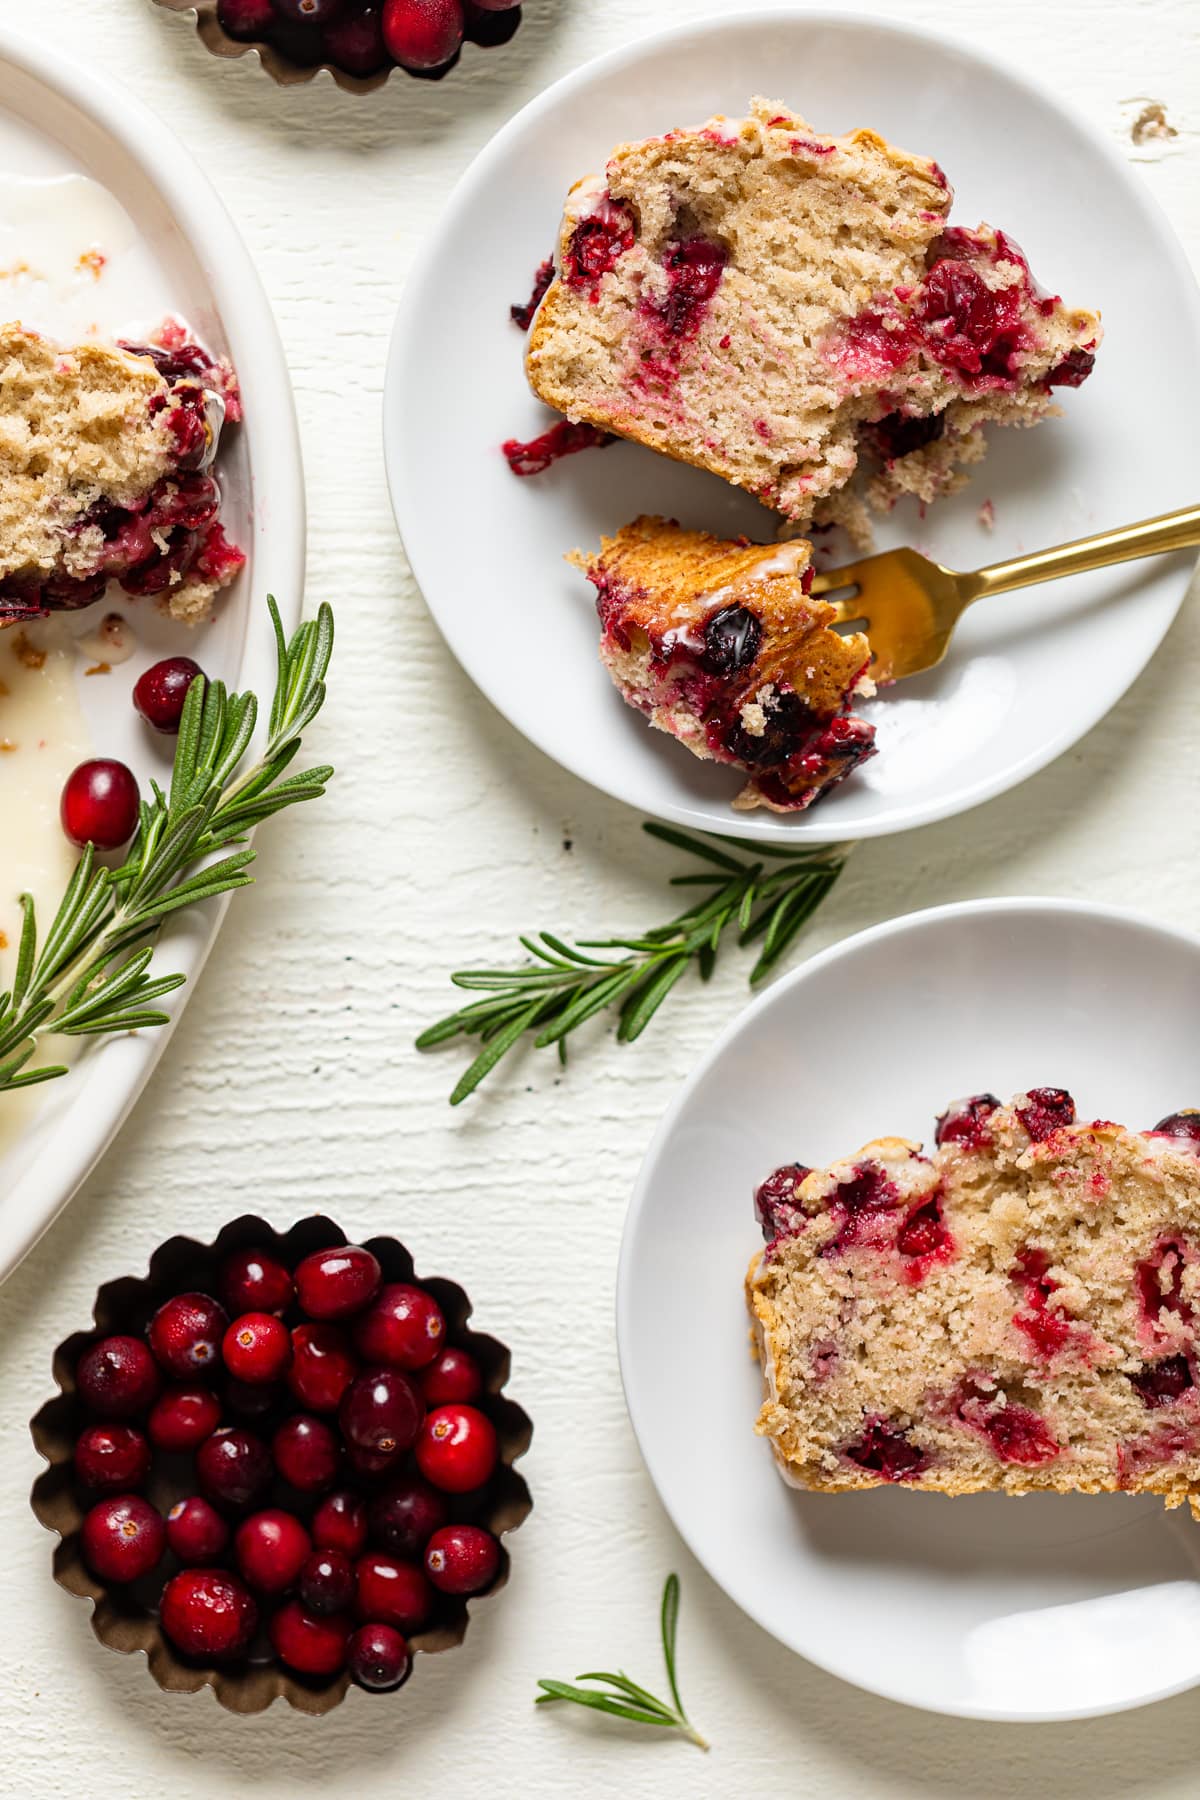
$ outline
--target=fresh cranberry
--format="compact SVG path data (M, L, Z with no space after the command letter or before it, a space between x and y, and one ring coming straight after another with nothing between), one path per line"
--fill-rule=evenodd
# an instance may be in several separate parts
M667 290L664 298L646 296L641 309L655 318L668 338L685 339L694 336L699 328L708 305L719 287L728 259L728 250L722 245L699 236L668 247L663 262L667 277Z
M276 1468L285 1480L302 1492L314 1493L332 1487L339 1469L339 1451L338 1440L329 1425L319 1418L304 1414L297 1414L285 1421L275 1433L271 1448Z
M704 648L699 660L706 671L712 674L727 677L739 672L754 662L762 643L762 626L759 617L748 607L739 604L722 607L709 618L704 627Z
M249 1312L234 1320L227 1328L222 1343L222 1353L226 1367L234 1378L252 1385L270 1384L280 1379L291 1361L291 1335L281 1320L272 1313Z
M167 1546L183 1565L190 1566L215 1563L224 1555L230 1540L230 1526L209 1502L198 1495L177 1501L169 1510L166 1523Z
M213 1434L196 1452L195 1467L198 1482L205 1496L215 1503L238 1509L253 1505L263 1494L270 1482L271 1464L265 1445L252 1433L239 1427L224 1427Z
M344 1667L352 1622L343 1615L322 1616L309 1613L297 1599L286 1601L270 1621L269 1631L271 1642L280 1660L301 1674L323 1677L335 1675Z
M361 78L370 76L386 65L389 60L382 27L382 3L361 6L355 11L341 15L325 26L322 35L322 45L325 56L348 74Z
M105 1581L132 1582L149 1573L159 1562L166 1546L166 1534L163 1519L157 1510L139 1494L127 1493L106 1498L96 1503L83 1519L81 1541L84 1558L93 1574Z
M269 31L276 17L272 0L218 0L217 14L219 23L230 36L237 39L251 39L261 37Z
M614 437L592 424L562 420L532 440L524 441L513 438L504 441L501 448L512 472L522 477L540 474L562 458L590 447L602 447L615 441Z
M252 1248L229 1253L221 1267L218 1284L221 1298L231 1318L247 1312L282 1314L293 1301L294 1287L291 1275L284 1265L268 1252Z
M158 661L140 677L133 690L134 707L156 731L169 735L178 734L185 699L192 682L204 672L191 658L174 657Z
M795 1197L795 1190L811 1172L810 1168L798 1162L778 1168L756 1189L754 1199L755 1213L765 1241L769 1243L780 1237L795 1235L807 1225L807 1216Z
M1060 1285L1049 1277L1050 1258L1048 1252L1036 1246L1026 1246L1018 1256L1013 1270L1014 1279L1024 1282L1025 1306L1013 1316L1013 1324L1024 1333L1039 1356L1048 1361L1066 1347L1072 1336L1072 1321L1051 1300Z
M424 1566L429 1579L442 1592L458 1595L474 1595L491 1586L499 1567L500 1549L498 1541L489 1531L467 1524L454 1524L439 1530L426 1546Z
M291 1364L288 1374L288 1384L295 1397L309 1410L319 1413L336 1412L342 1397L358 1372L359 1366L344 1332L338 1326L321 1324L296 1326L291 1333Z
M887 1420L873 1415L864 1421L865 1428L860 1438L845 1448L844 1455L861 1468L880 1475L886 1482L899 1482L914 1479L924 1471L928 1464L928 1456L896 1427Z
M515 304L510 307L510 316L523 332L528 330L538 306L554 279L555 267L553 259L547 258L539 266L536 272L531 293L528 301L522 304Z
M128 1335L115 1335L103 1339L84 1353L77 1366L76 1381L80 1397L89 1410L113 1418L124 1419L146 1411L155 1399L161 1383L160 1373L148 1348L141 1340Z
M495 1428L485 1414L471 1405L451 1404L437 1409L427 1416L416 1444L416 1458L422 1474L437 1487L452 1493L464 1493L479 1487L489 1479L497 1464L499 1452Z
M346 1317L368 1305L379 1289L382 1277L379 1262L369 1250L354 1246L344 1246L315 1252L304 1259L296 1269L294 1278L297 1298L303 1311L314 1319L325 1320Z
M607 194L577 220L567 246L563 261L563 277L569 286L585 290L593 301L597 298L601 279L635 243L634 221L629 211Z
M332 22L343 10L344 0L274 0L275 10L284 20L300 24L321 25Z
M74 1450L74 1470L81 1484L97 1494L127 1493L139 1489L144 1483L151 1466L150 1446L142 1432L126 1424L95 1424L85 1428L77 1439Z
M151 1349L162 1368L180 1380L188 1380L200 1372L218 1366L221 1342L228 1323L224 1309L211 1296L193 1292L174 1296L161 1306L150 1323L148 1335Z
M880 1165L867 1161L856 1166L850 1178L838 1184L829 1205L840 1221L836 1235L823 1249L822 1255L828 1256L841 1253L853 1247L881 1248L885 1240L885 1224L900 1202L899 1192Z
M405 68L420 70L436 68L450 61L459 49L463 36L463 18L460 0L385 0L382 20L384 40L391 56Z
M311 1522L311 1534L315 1547L340 1552L352 1561L360 1555L366 1545L368 1532L368 1514L364 1501L352 1490L344 1489L328 1495L317 1507Z
M240 1524L235 1535L235 1553L241 1574L252 1588L268 1594L281 1594L293 1586L312 1549L310 1536L295 1515L282 1509L271 1508L253 1514Z
M925 326L924 342L933 358L968 378L987 374L1005 380L1011 376L1011 357L1019 345L1021 290L1017 285L991 290L975 268L957 257L947 256L937 261L926 276L913 307L914 316Z
M958 1143L972 1149L986 1148L992 1142L985 1123L1001 1104L994 1094L984 1093L954 1102L937 1120L934 1139L939 1147L947 1143Z
M168 1388L155 1403L149 1415L148 1428L150 1439L157 1448L169 1452L184 1452L196 1449L217 1430L221 1422L221 1408L215 1394L206 1388L180 1385Z
M899 412L893 412L880 419L862 427L863 436L879 458L887 462L897 461L940 439L945 431L945 411L924 416L912 416Z
M1148 1365L1140 1371L1130 1375L1129 1379L1147 1406L1153 1408L1172 1403L1195 1390L1195 1382L1188 1359L1182 1355L1176 1355Z
M1096 356L1092 351L1077 347L1072 349L1062 361L1052 369L1046 377L1046 385L1051 388L1058 386L1079 388L1095 368Z
M167 1637L182 1653L203 1659L228 1660L244 1654L257 1628L258 1610L251 1593L238 1578L225 1570L187 1569L174 1576L165 1586L160 1603L160 1622Z
M328 1614L346 1612L353 1604L356 1592L356 1579L353 1565L349 1557L337 1550L315 1549L307 1558L299 1574L298 1589L301 1602L311 1613Z
M1153 1133L1168 1136L1190 1146L1200 1145L1200 1109L1184 1109L1164 1116L1153 1128Z
M425 1574L418 1564L375 1553L368 1553L358 1560L355 1570L356 1586L355 1610L359 1621L390 1624L407 1635L420 1629L429 1617L433 1604L433 1593Z
M67 779L62 791L60 811L62 829L71 843L82 850L90 841L98 851L115 850L129 841L138 825L140 798L137 782L131 770L123 763L110 759L92 759L79 764Z
M998 1393L995 1383L989 1378L967 1376L961 1385L955 1403L956 1416L987 1438L999 1460L1026 1466L1037 1466L1056 1457L1061 1447L1054 1438L1045 1419L1031 1408L1018 1403L1005 1401L998 1408L995 1403Z
M1054 1088L1037 1088L1029 1090L1025 1098L1026 1105L1016 1107L1018 1117L1033 1142L1044 1142L1054 1131L1075 1123L1075 1102L1066 1090Z
M450 1345L420 1374L419 1381L426 1404L430 1407L452 1402L474 1401L483 1391L483 1376L479 1364L469 1351Z
M372 1501L369 1516L371 1538L376 1545L401 1557L410 1559L418 1556L432 1535L448 1522L449 1513L445 1495L417 1476L402 1476Z
M943 1221L940 1197L936 1195L909 1213L897 1235L896 1245L899 1254L922 1266L911 1271L908 1279L919 1279L934 1261L944 1262L953 1251L953 1240Z
M354 1341L359 1354L368 1362L412 1371L422 1368L432 1361L442 1346L445 1335L445 1320L436 1302L424 1289L403 1283L386 1284L375 1299L354 1324Z
M371 1623L358 1628L349 1640L347 1663L352 1679L361 1687L372 1692L392 1691L402 1685L411 1670L411 1656L404 1636L388 1625Z
M350 1446L364 1453L371 1459L384 1459L374 1464L379 1468L387 1467L410 1448L416 1438L424 1413L424 1405L418 1389L409 1376L397 1369L372 1369L357 1377L345 1393L339 1408L339 1422L342 1433Z
M1138 1263L1135 1270L1135 1281L1144 1317L1149 1325L1160 1331L1163 1326L1163 1314L1189 1323L1192 1316L1192 1308L1183 1296L1183 1274L1187 1259L1184 1244L1180 1240L1164 1239L1156 1245L1152 1254Z

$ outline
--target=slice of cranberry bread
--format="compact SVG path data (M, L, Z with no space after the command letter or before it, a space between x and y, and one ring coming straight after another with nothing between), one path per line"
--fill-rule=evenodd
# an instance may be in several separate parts
M700 758L711 758L744 769L750 778L734 806L789 811L804 809L873 754L874 729L848 711L853 697L874 692L868 673L870 651L865 636L831 631L834 609L812 595L811 545L801 539L768 547L720 539L659 518L641 517L604 541L595 557L574 559L597 588L601 658L624 699Z
M171 614L190 622L208 615L217 592L234 578L246 558L227 541L218 519L221 495L211 469L223 423L241 417L233 370L216 362L177 326L167 325L159 342L110 348L91 341L66 349L16 323L0 325L0 622L86 606L115 578L129 595L156 595Z
M1003 1106L990 1094L960 1103L940 1119L931 1156L903 1139L882 1139L821 1171L794 1164L771 1175L755 1196L767 1248L750 1264L747 1293L765 1377L766 1399L757 1422L789 1483L820 1492L840 1492L895 1482L952 1495L984 1490L1153 1492L1200 1515L1200 1114L1173 1114L1144 1134L1104 1121L1076 1124L1073 1101L1063 1089L1037 1089Z
M536 394L565 414L717 473L800 523L852 478L864 450L873 469L868 498L883 506L904 490L929 499L962 483L961 466L982 456L985 422L1032 424L1054 412L1052 389L1080 384L1092 367L1100 330L1097 314L1068 309L1036 288L1021 250L1001 232L948 228L951 190L938 164L897 149L869 130L825 138L781 104L755 99L744 121L723 118L616 149L603 176L579 182L568 197L557 250L557 273L534 316L527 354L527 375Z

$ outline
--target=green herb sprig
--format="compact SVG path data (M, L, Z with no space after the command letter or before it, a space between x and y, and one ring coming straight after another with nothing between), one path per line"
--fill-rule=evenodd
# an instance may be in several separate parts
M617 1041L628 1044L638 1038L679 980L694 965L704 981L711 977L724 933L734 929L738 945L762 945L748 979L756 985L774 968L837 881L852 845L792 849L738 839L702 837L649 821L642 826L648 834L705 861L711 869L672 877L671 886L701 888L699 898L671 920L636 937L585 939L573 945L546 931L518 940L537 962L514 968L465 970L450 976L458 988L485 991L490 996L458 1010L422 1032L415 1044L424 1051L461 1036L476 1038L483 1047L452 1090L450 1104L459 1105L520 1040L531 1034L536 1048L554 1045L565 1064L567 1036L608 1007L618 1009ZM731 848L748 852L753 861L731 855ZM587 954L596 951L622 951L619 957Z
M265 748L253 762L241 768L257 724L258 702L253 694L228 693L223 682L194 678L184 703L169 793L153 782L125 860L119 867L98 866L90 844L80 858L49 930L39 945L34 902L29 894L21 895L22 925L11 992L0 994L0 1094L67 1074L66 1065L29 1066L45 1034L86 1037L164 1025L170 1016L152 1004L185 983L183 974L152 975L153 938L171 913L249 884L254 851L245 847L212 861L215 853L243 843L253 827L286 807L321 796L333 772L327 765L287 776L304 732L324 704L335 627L327 604L286 641L274 598L268 601L276 641L278 671Z
M689 1721L680 1697L676 1672L676 1644L680 1595L679 1577L672 1572L664 1585L661 1607L661 1631L664 1660L671 1697L670 1703L658 1698L628 1678L623 1671L585 1673L577 1677L578 1682L606 1683L607 1687L584 1688L570 1683L547 1679L539 1680L536 1704L545 1705L560 1701L568 1701L635 1722L675 1731L704 1751L709 1749L709 1743Z

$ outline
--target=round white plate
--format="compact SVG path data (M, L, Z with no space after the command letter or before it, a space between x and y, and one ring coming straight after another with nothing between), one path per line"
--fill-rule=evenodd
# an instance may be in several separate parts
M1139 1705L1200 1683L1200 1532L1184 1511L1169 1514L1155 1498L1120 1496L945 1497L888 1489L835 1497L793 1491L779 1478L769 1446L752 1433L763 1390L751 1355L742 1278L761 1240L752 1209L753 1188L776 1166L798 1159L818 1166L881 1134L930 1140L935 1116L956 1096L990 1089L1005 1097L1036 1085L1068 1086L1083 1117L1111 1117L1145 1129L1169 1110L1200 1103L1200 940L1107 908L1019 898L942 907L873 928L816 957L753 1004L711 1050L666 1115L642 1167L624 1231L617 1294L618 1345L629 1411L648 1470L676 1527L709 1574L765 1630L831 1672L890 1699L958 1716L1029 1720L1080 1717Z
M269 699L273 687L274 647L265 596L274 592L289 633L299 620L303 589L305 526L303 477L290 382L273 318L249 255L226 211L183 146L133 95L63 57L59 44L41 44L7 29L0 32L0 171L35 177L87 176L107 189L132 223L131 240L95 287L95 317L123 329L134 289L144 317L170 310L188 321L205 343L231 356L243 387L246 421L224 438L219 468L230 535L248 552L248 568L222 599L215 622L190 632L162 618L152 601L129 602L117 589L85 614L69 615L72 633L115 609L131 619L140 640L135 656L101 679L78 681L87 730L97 753L128 761L142 779L169 776L173 739L155 739L135 715L129 697L138 672L165 653L190 654L213 676ZM70 1075L24 1096L0 1097L0 1279L10 1272L82 1181L136 1100L167 1040L169 1028L88 1046ZM176 918L162 936L155 962L190 979L168 1005L176 1019L192 989L224 914L219 904Z
M1195 282L1167 225L1115 148L1026 75L934 33L847 13L731 10L722 18L653 37L599 59L544 92L495 136L458 185L412 274L396 323L385 394L385 446L394 510L415 575L450 649L497 708L547 754L600 789L661 818L715 832L795 842L878 836L949 816L1013 786L1077 741L1127 689L1163 637L1187 586L1190 556L1075 578L978 607L963 624L946 664L865 708L878 727L879 756L809 814L733 813L738 773L697 761L623 704L600 665L590 584L562 558L644 511L769 541L779 521L746 495L705 474L626 443L569 457L538 478L514 478L498 449L504 438L536 436L554 417L529 394L522 368L523 340L507 315L554 244L562 200L571 181L602 166L614 144L745 107L756 92L789 103L827 133L867 124L943 163L957 192L953 218L969 227L983 218L1017 237L1043 282L1075 302L1102 308L1107 336L1093 378L1063 399L1066 417L1031 432L999 431L966 492L920 516L909 502L878 526L879 548L906 542L964 569L1195 501L1195 419L1200 408L1200 310ZM986 498L995 505L995 530L983 529L977 512Z

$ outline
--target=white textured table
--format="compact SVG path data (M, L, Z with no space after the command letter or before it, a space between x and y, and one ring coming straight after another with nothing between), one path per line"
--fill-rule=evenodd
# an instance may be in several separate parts
M0 1793L24 1800L397 1795L731 1795L762 1786L801 1796L1193 1796L1200 1693L1121 1717L1029 1730L940 1720L868 1698L780 1650L711 1585L675 1539L643 1471L622 1406L611 1318L615 1264L625 1200L653 1124L702 1047L745 999L745 968L732 958L709 989L676 1001L635 1049L598 1041L561 1082L546 1059L511 1067L474 1106L452 1114L444 1100L460 1060L417 1056L413 1032L448 1008L447 970L509 948L516 930L638 927L660 916L668 859L641 838L636 816L588 791L525 745L472 689L443 648L407 573L388 509L380 450L380 399L387 339L405 267L455 179L499 124L550 80L651 25L692 18L697 0L531 0L518 38L439 85L398 80L366 100L319 85L280 91L255 65L210 60L185 20L136 0L5 0L0 12L135 88L188 142L235 214L274 302L297 388L311 507L309 596L336 602L340 634L331 701L312 748L338 765L337 797L262 834L259 887L238 899L205 979L136 1114L72 1207L0 1295L0 1503L5 1549L0 1595ZM255 1719L230 1718L210 1698L161 1695L140 1661L119 1658L92 1640L85 1609L50 1581L50 1544L27 1511L37 1461L25 1421L50 1388L49 1349L86 1318L97 1280L142 1266L160 1237L185 1229L203 1236L248 1207L283 1223L322 1207L353 1232L398 1231L426 1272L451 1272L477 1297L477 1321L517 1346L511 1390L536 1417L536 1441L523 1466L537 1498L503 1599L479 1609L464 1651L426 1661L399 1704L359 1696L315 1722L278 1705ZM1016 792L950 824L864 847L809 943L814 948L899 910L991 893L1045 892L1140 905L1159 918L1196 927L1196 787L1200 726L1190 674L1200 655L1200 617L1188 612L1127 698L1077 749ZM1200 266L1200 50L1189 0L1008 0L910 0L905 15L1030 58L1134 158ZM713 1755L577 1711L534 1713L534 1678L619 1662L655 1686L657 1590L671 1566L684 1578L681 1680L688 1705L714 1741ZM1146 100L1162 101L1178 136L1136 149L1129 126Z

